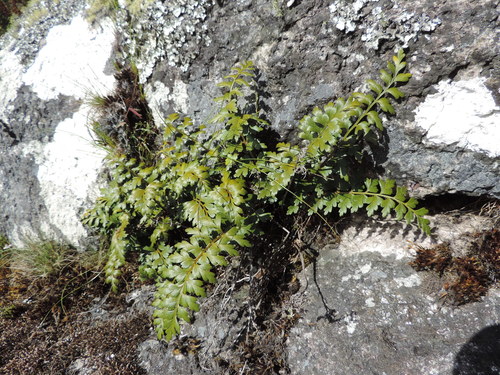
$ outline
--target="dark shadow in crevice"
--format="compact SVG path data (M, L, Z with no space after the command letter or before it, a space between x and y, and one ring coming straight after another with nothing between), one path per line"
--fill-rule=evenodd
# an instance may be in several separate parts
M420 204L428 209L430 215L449 213L455 211L460 213L471 212L475 212L479 213L484 205L493 200L491 197L485 196L472 196L461 193L447 193L445 194L428 196L420 200Z
M19 143L19 140L17 136L14 131L10 128L8 124L0 120L0 130L1 130L12 140L9 146L7 147L11 147L14 146Z

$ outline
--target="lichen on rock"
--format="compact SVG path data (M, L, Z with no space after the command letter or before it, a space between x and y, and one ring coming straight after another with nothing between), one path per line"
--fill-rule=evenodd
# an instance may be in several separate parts
M441 143L454 144L458 147L484 153L493 158L500 156L500 126L500 112L490 92L484 84L485 78L477 77L472 79L452 82L443 79L436 87L436 93L427 96L425 101L416 109L415 125L421 127L425 130L425 142L432 144Z
M75 9L66 9L67 4L54 8L54 4L30 3L30 6L45 6L54 12L48 27L42 25L32 25L18 31L23 37L15 38L8 33L1 40L9 46L0 52L1 72L0 85L6 89L0 90L0 119L2 130L0 141L0 175L5 180L0 186L0 203L4 208L0 226L3 231L8 232L14 244L21 245L27 238L42 235L82 247L86 240L87 234L80 221L82 207L95 187L96 178L101 167L102 154L93 145L87 130L88 108L81 103L93 92L105 93L112 87L114 80L106 71L115 38L110 24L104 20L98 28L92 29L77 11L83 9L83 1L74 1ZM39 41L44 38L43 47Z
M160 60L165 59L170 66L175 66L186 72L192 60L197 56L199 45L208 45L210 41L204 21L212 4L211 0L173 0L175 1L146 3L141 12L131 13L125 8L118 9L117 27L122 37L121 43L124 53L124 59L131 59L135 61L140 73L140 80L143 84L152 73L154 67Z
M382 42L395 39L399 41L401 47L406 48L411 40L415 40L424 32L432 32L442 23L439 17L430 17L426 12L413 9L412 5L405 1L357 0L353 2L342 0L337 0L330 5L331 21L336 28L346 33L353 32L357 29L362 30L361 39L369 49L377 50ZM375 3L370 6L367 6L371 3Z

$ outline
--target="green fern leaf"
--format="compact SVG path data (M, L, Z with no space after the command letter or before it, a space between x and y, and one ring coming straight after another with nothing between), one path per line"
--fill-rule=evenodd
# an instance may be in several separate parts
M431 229L429 225L430 223L430 221L428 219L418 216L417 215L418 226L428 235L432 234L431 233Z
M394 209L394 210L396 213L396 220L402 220L404 216L407 211L407 207L402 203L398 203Z
M392 84L392 75L385 70L383 69L381 69L380 72L380 77L383 82L388 86Z
M381 204L382 208L382 209L381 213L384 218L390 215L396 205L396 203L394 200L390 199L384 199Z
M371 196L366 199L366 203L368 203L367 207L366 208L367 214L370 218L378 208L382 205L383 205L384 201L380 196Z
M377 95L380 95L383 91L384 90L382 86L380 84L373 80L369 79L368 81L367 79L367 83L370 89L370 90L374 91Z
M368 122L371 124L375 124L376 126L379 130L383 130L383 127L382 122L378 114L378 112L374 111L370 111L367 115Z
M372 95L359 92L356 92L351 95L358 101L366 106L370 106L374 101L375 100L373 96Z
M339 209L339 215L342 216L347 213L347 212L352 206L351 195L349 194L342 194L344 195L339 195L337 206Z
M395 81L397 82L401 82L406 83L410 79L412 75L409 73L400 73L395 77Z
M405 201L408 195L407 193L407 189L405 187L401 187L399 185L396 189L396 195L393 197L398 201Z
M116 292L119 284L119 277L121 274L120 268L125 264L125 254L129 245L127 237L126 229L129 223L129 217L126 215L122 215L121 220L121 226L117 228L112 237L109 251L108 260L105 266L105 270L106 282L110 284L112 291Z
M366 191L369 192L374 193L378 192L379 181L375 179L366 179L365 181Z
M390 103L388 99L384 97L385 98L380 98L377 103L378 103L383 111L387 113L394 114L395 112L394 108L393 107Z
M411 224L415 218L415 215L413 211L409 210L408 210L404 218L407 223L407 224Z
M378 182L380 186L380 193L383 195L392 195L394 186L395 186L395 181L393 180L379 180Z
M388 89L387 88L387 92L393 96L395 98L393 99L398 99L404 97L404 93L402 91L395 87L393 87Z
M388 61L387 66L388 68L391 73L394 74L396 71L396 67L393 63L389 62Z

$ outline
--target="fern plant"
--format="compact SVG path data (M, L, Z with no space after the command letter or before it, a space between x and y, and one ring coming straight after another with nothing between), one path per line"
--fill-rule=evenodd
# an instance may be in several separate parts
M220 130L208 134L204 126L195 126L190 119L173 113L165 121L160 148L144 162L118 151L109 154L111 181L94 207L84 215L83 222L110 238L108 262L105 267L107 282L116 290L127 251L141 251L141 276L156 280L154 323L159 337L169 340L181 331L181 321L190 322L192 311L199 311L198 299L206 294L205 285L216 281L216 267L228 265L227 257L238 255L238 251L251 245L252 238L263 221L270 220L277 207L287 207L288 213L293 214L302 209L322 217L336 209L340 215L364 208L369 216L379 211L384 217L393 214L398 218L417 224L426 234L430 232L425 208L417 208L418 201L408 197L406 189L397 186L391 180L359 179L358 173L363 147L368 135L383 129L380 113L395 114L391 101L404 95L397 86L408 81L410 74L405 72L404 52L400 51L380 74L381 82L367 81L371 93L354 93L346 99L340 99L314 110L299 122L301 145L264 141L263 130L270 125L261 117L256 94L253 98L244 95L254 91L254 65L249 61L233 68L220 84L223 94L215 99L220 108L213 120Z

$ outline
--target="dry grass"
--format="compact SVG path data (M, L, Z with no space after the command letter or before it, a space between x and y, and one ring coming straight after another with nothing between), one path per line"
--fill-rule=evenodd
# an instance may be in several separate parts
M472 302L480 301L490 288L496 285L500 280L500 231L498 228L465 235L470 240L465 256L453 257L451 248L449 244L439 244L430 248L416 247L416 259L409 264L419 271L432 271L437 272L444 282L442 288L441 298L455 305L461 305Z

